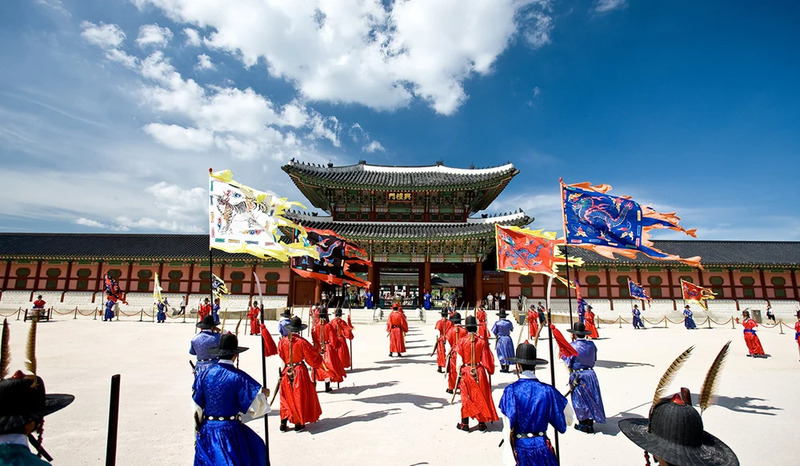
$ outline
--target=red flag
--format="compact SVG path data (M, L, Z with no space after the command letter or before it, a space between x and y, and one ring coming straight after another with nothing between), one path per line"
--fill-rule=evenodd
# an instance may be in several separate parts
M550 326L553 336L559 348L559 358L563 359L572 356L578 356L577 350L570 344L559 330L552 323Z
M273 339L271 335L266 328L265 324L261 324L261 334L264 346L265 352L265 356L267 357L278 354L278 350L276 344Z
M687 281L681 280L682 294L684 301L689 301L696 302L705 309L708 309L704 300L714 299L715 295L711 289L702 287L699 286Z

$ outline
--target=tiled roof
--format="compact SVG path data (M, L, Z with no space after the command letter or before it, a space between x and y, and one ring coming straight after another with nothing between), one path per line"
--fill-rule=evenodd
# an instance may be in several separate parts
M297 177L302 178L306 183L310 182L316 185L323 186L394 189L425 190L434 187L452 187L456 186L468 188L476 186L487 187L509 180L520 172L510 163L498 167L461 169L449 167L439 164L431 166L409 167L370 165L365 162L347 166L319 165L303 163L293 159L281 168L297 183Z

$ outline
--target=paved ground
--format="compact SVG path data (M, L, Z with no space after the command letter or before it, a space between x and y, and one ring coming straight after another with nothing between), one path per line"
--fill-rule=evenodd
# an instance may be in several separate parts
M799 404L796 394L800 381L800 363L793 333L779 334L778 329L762 330L759 335L770 359L748 359L740 329L721 328L690 331L674 326L636 331L629 327L605 326L600 329L598 373L609 423L598 428L598 433L589 436L571 428L559 437L563 464L643 464L642 452L618 431L617 421L628 416L646 415L656 383L669 363L689 345L696 345L695 353L674 381L670 393L686 385L696 397L707 369L725 340L733 340L731 355L720 379L717 403L702 415L706 428L731 446L743 465L766 464L773 466L797 464L795 435ZM160 465L191 464L193 456L193 427L190 392L192 379L187 345L194 332L193 325L170 322L164 324L130 321L110 322L66 317L39 325L38 364L49 391L75 394L75 403L47 418L44 443L58 464L100 464L104 463L110 379L113 374L122 374L121 405L117 462L121 465ZM354 369L338 391L319 394L324 416L304 432L278 432L277 400L268 421L272 464L285 464L291 459L302 458L302 464L463 465L500 464L500 424L495 422L487 433L456 431L459 403L451 404L442 375L436 373L435 360L429 356L434 334L433 323L413 325L407 336L409 351L405 358L389 358L384 325L357 325L354 343ZM261 374L259 340L249 335L240 337L242 345L254 348L242 354L241 367L259 380ZM12 369L23 367L28 323L12 320ZM516 379L512 373L493 376L495 403L499 401L504 386ZM556 386L564 393L567 374L563 364L556 362ZM268 359L269 385L274 387L278 365L277 356ZM263 436L263 419L248 424ZM545 353L548 340L541 340L540 353ZM277 334L277 323L272 321L268 327ZM549 382L549 369L539 375Z

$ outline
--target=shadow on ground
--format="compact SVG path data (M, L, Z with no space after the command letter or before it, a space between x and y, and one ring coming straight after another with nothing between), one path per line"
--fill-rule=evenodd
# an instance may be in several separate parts
M336 389L335 387L332 393L335 394L347 394L358 395L368 390L389 387L391 387L398 384L398 381L391 381L387 382L381 382L369 385L364 385L346 386ZM332 384L334 387L336 386Z
M633 362L621 361L597 360L594 367L598 367L612 369L616 369L628 367L641 366L645 366L654 367L654 364Z
M426 410L431 410L440 409L450 404L450 398L442 398L406 393L392 393L394 394L381 395L370 397L360 397L353 400L365 403L386 404L409 403Z
M751 397L737 397L717 396L713 403L733 411L751 414L757 414L770 416L774 416L778 413L774 411L782 411L782 408L778 408L764 404L756 404L755 402L765 401L761 398Z
M306 431L313 435L321 433L354 423L361 422L367 422L386 417L400 411L400 408L390 408L385 410L365 414L350 416L344 416L336 418L321 418L318 422L308 425Z

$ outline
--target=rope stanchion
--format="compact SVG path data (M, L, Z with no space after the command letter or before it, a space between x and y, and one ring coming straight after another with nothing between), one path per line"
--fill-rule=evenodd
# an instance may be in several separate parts
M143 320L143 315L144 311L143 308L140 312L140 320L138 321L142 322Z
M783 325L783 321L782 318L779 322L780 328L780 334L782 335L784 334L783 329L784 328L782 328L784 324Z
M707 316L707 318L706 323L708 324L708 328L710 329L712 328L711 325L711 320L710 316Z
M96 320L97 319L97 315L99 312L99 308L96 308L94 312L94 315L93 320Z
M621 315L620 317L619 315L617 320L619 324L619 327L621 330L622 326L622 320Z
M22 310L20 307L17 311L17 315L16 320L18 321L19 319L19 315L21 310Z
M668 328L668 320L666 316L663 317L663 318L665 326L665 328Z
M74 315L73 319L76 320L77 318L77 311L78 313L77 305L74 311Z

